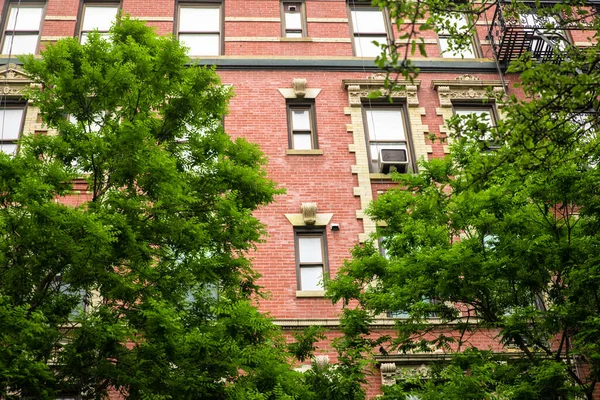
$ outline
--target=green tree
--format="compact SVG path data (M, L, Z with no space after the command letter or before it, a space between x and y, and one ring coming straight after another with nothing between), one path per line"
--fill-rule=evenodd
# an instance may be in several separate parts
M277 328L250 303L259 292L248 255L265 232L251 211L270 202L281 190L265 176L265 159L258 147L242 139L232 140L223 132L222 119L232 92L221 84L215 70L190 65L184 49L172 37L159 37L141 22L119 17L107 42L94 33L83 46L75 39L64 39L42 51L43 58L24 57L24 68L36 85L27 94L53 134L24 137L17 156L0 155L0 394L1 398L53 398L59 393L77 393L88 399L98 399L114 388L130 399L287 399L304 397L298 376L290 371L285 345ZM90 196L79 206L68 206L57 199L74 195L72 179L86 177Z
M519 74L525 99L506 98L502 110L504 117L494 129L475 117L454 117L449 126L454 133L450 157L421 162L418 175L393 175L399 185L379 197L367 212L372 218L385 224L378 232L388 257L381 256L374 241L356 248L338 276L327 287L333 301L342 301L346 308L369 312L365 316L392 311L406 313L409 317L396 323L396 334L387 343L383 352L433 351L440 348L455 355L431 369L429 379L410 376L387 389L384 398L457 399L541 399L592 398L600 376L600 238L598 234L600 226L600 142L597 134L600 87L599 48L597 44L588 49L564 48L559 63L537 63L526 56L511 65L508 72ZM415 15L436 20L435 7L468 8L470 3L451 4L438 1L413 2L383 1L402 22ZM468 339L479 332L521 351L508 357L472 347ZM418 71L397 57L390 62L397 73L413 78ZM565 10L566 4L557 4L554 10Z

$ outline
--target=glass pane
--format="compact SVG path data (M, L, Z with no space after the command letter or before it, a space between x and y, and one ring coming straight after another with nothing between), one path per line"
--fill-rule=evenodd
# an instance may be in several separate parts
M205 7L181 7L179 17L179 32L220 32L220 8L218 7L211 8Z
M18 140L20 134L22 117L23 113L23 109L8 109L3 112L0 112L0 139L4 141L9 140Z
M83 44L87 43L88 39L88 33L84 33L86 32L82 33L80 43ZM110 41L110 34L106 33L100 33L100 37L105 40L108 41Z
M366 110L367 123L369 134L370 141L398 141L405 140L403 118L401 110L397 109L372 109L370 110Z
M285 37L292 38L299 38L303 37L301 32L286 32L286 33Z
M370 10L352 10L352 19L353 29L355 34L360 33L386 33L385 25L384 21L383 14L380 10L376 9Z
M298 133L294 133L293 136L293 149L301 150L305 150L312 149L312 144L311 135L309 134L304 133L300 134Z
M455 13L448 13L450 14L445 14L441 16L442 21L444 26L453 27L459 32L466 30L467 26L467 21L464 15ZM442 29L444 28L438 30L438 33L445 34L450 34L449 29Z
M482 109L455 108L455 114L458 115L475 115L480 116L479 120L483 122L487 123L487 125L491 127L492 125L491 112L490 110Z
M307 291L312 290L323 290L323 271L322 267L300 267L301 277L301 290Z
M302 28L301 20L301 16L299 12L296 12L292 13L286 13L285 16L286 29L296 29L301 30Z
M84 12L84 17L82 27L82 31L88 31L96 29L100 31L108 31L115 21L118 9L118 7L87 6L86 5Z
M448 38L444 37L440 37L439 40L440 44L440 48L442 57L447 58L475 58L475 55L472 43L467 47L462 48L453 50L448 50L449 47Z
M374 40L380 44L387 44L387 36L371 36L363 37L355 36L354 39L355 48L356 52L356 56L361 57L376 57L380 55L382 51L381 47L373 43Z
M180 34L179 37L181 44L189 48L188 55L199 56L216 55L220 55L220 42L218 34Z
M6 31L39 31L40 24L42 16L43 8L41 7L12 7L10 11L9 19L6 27Z
M320 237L298 237L299 255L299 259L300 263L322 263L322 241Z
M16 144L0 144L0 151L1 151L7 154L14 155L16 154L17 146Z
M293 130L305 130L310 131L310 121L309 110L292 110L292 126Z
M6 38L3 45L2 54L34 54L37 48L38 36L37 34L33 35L11 35Z

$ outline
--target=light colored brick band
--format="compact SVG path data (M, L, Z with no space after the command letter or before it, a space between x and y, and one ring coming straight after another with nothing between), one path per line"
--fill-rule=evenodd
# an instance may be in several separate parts
M75 21L77 20L76 16L70 16L72 15L67 16L53 15L46 15L44 19L46 21Z
M347 23L349 22L347 18L307 18L307 22L314 23Z
M229 16L231 17L225 17L225 21L228 22L281 22L281 19L278 17L233 17Z

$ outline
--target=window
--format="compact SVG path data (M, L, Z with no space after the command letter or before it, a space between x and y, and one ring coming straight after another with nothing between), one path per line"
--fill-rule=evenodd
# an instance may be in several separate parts
M383 12L377 8L365 6L352 6L350 10L351 16L353 36L354 54L359 57L376 57L383 51L379 46L373 43L374 40L380 44L387 44L388 38L386 24Z
M2 110L0 110L0 151L9 154L16 154L18 141L22 130L23 123L24 109L24 105L8 105Z
M407 173L415 170L411 153L410 143L405 122L405 116L403 108L397 107L370 107L364 109L364 115L370 165L370 171L376 173L389 173L393 168L400 173Z
M89 297L88 293L83 289L75 290L70 284L65 282L61 275L56 275L52 284L52 288L57 294L69 296L75 298L77 302L70 312L70 318L75 318L81 312L86 313L89 303Z
M554 49L560 50L564 50L569 42L564 31L560 29L560 21L559 17L538 15L536 11L532 10L531 12L520 15L520 21L523 26L525 32L533 36L532 37L530 46L527 50L531 52L534 58L543 60L550 58L554 55Z
M290 38L298 38L307 36L306 22L305 7L303 2L282 2L282 36Z
M222 12L220 3L197 3L195 4L182 4L179 6L178 31L178 37L181 44L189 48L188 55L193 56L215 56L221 54Z
M450 14L446 14L441 17L443 21L444 28L438 29L438 36L441 56L445 58L475 58L476 54L472 37L470 37L467 46L462 46L458 49L450 49L451 45L451 30L446 27L453 27L458 34L464 31L463 37L466 35L468 28L467 20L464 16L456 13L452 13Z
M2 54L32 54L36 53L39 39L41 23L44 9L43 5L37 4L15 4L11 3L8 9L8 17L4 31L4 37L2 49Z
M119 6L115 4L84 4L81 27L80 42L83 44L87 42L89 33L92 31L97 30L102 38L108 39L109 35L108 32L115 21Z
M318 149L316 130L314 103L292 103L288 102L288 119L289 141L289 148L297 150L303 150Z
M491 134L490 129L496 125L494 113L492 108L488 106L454 106L454 111L455 115L464 116L471 116L475 115L478 117L478 121L485 124L485 131L481 137L482 140L489 141L491 140Z
M296 264L298 285L298 290L305 291L318 291L323 290L323 278L328 269L327 262L327 254L325 234L324 229L295 229Z

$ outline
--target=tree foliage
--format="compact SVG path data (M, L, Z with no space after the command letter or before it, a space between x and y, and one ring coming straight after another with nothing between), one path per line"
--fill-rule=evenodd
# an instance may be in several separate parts
M383 352L429 352L439 349L452 355L431 368L429 377L407 377L385 391L385 399L541 399L592 398L600 375L600 283L598 271L600 256L599 224L600 220L600 142L597 134L600 87L599 45L584 49L564 48L557 63L538 63L526 55L510 67L508 72L519 74L524 98L508 97L499 102L503 117L493 129L475 116L455 117L447 124L452 132L451 154L444 159L422 160L417 175L393 175L399 186L378 197L367 213L382 225L373 241L354 249L352 257L328 286L328 294L347 308L365 311L375 315L392 311L408 315L396 322L396 335L387 342ZM426 18L425 30L434 27L439 10L464 10L473 23L482 12L473 7L486 7L490 4L450 3L435 0L414 2L382 1L401 22ZM476 335L501 342L512 355L498 355L486 347L476 348L471 340ZM394 54L390 67L408 78L419 72ZM381 238L388 257L381 256L375 243ZM555 4L554 11L571 11L568 4Z
M118 390L129 399L282 399L305 398L297 374L290 372L285 345L277 328L250 303L258 291L248 254L265 232L251 211L270 202L281 191L265 176L265 159L258 147L242 139L230 140L221 124L231 94L212 69L190 65L184 49L172 37L159 37L140 21L120 17L107 42L94 33L83 46L75 39L63 39L44 50L42 58L24 57L24 69L36 85L27 93L46 125L57 134L27 136L22 140L19 153L13 157L0 153L0 358L0 398L53 398L58 394L79 394L88 399L104 398L109 390ZM74 192L72 181L78 177L86 178L90 194ZM78 206L65 204L64 200L83 199Z

